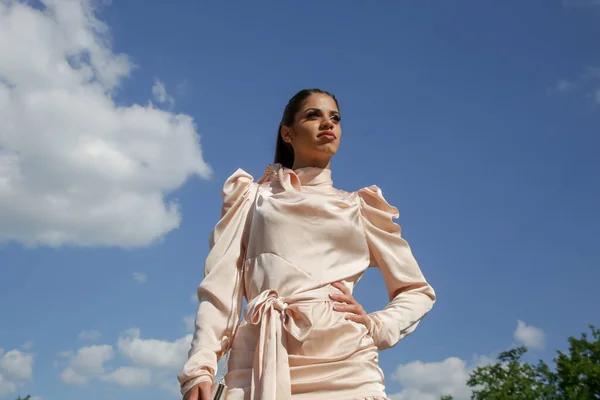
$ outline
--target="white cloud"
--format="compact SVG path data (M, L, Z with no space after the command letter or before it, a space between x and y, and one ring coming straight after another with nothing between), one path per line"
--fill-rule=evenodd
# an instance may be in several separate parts
M151 371L143 368L129 367L121 367L101 378L104 381L111 382L121 386L128 387L148 386L152 383Z
M176 86L176 92L179 97L181 97L186 96L191 89L190 83L186 80L184 80L179 82Z
M145 283L147 280L147 275L144 273L138 272L134 272L132 275L134 280L138 282L139 283Z
M544 347L545 337L545 333L540 329L533 326L527 324L520 320L517 323L517 327L515 331L513 336L515 340L527 347L531 348L540 349Z
M35 344L33 340L29 340L22 344L22 346L25 350L29 350L29 349L33 348L34 344Z
M468 378L469 372L466 361L460 359L455 357L451 357L441 362L424 363L420 361L416 361L403 365L398 366L396 371L393 377L402 384L405 390L392 398L396 400L413 399L425 400L434 399L439 399L440 395L449 394L456 397L457 399L468 398L470 392L466 384Z
M457 357L451 357L439 362L430 362L414 361L407 364L399 365L392 377L402 385L404 389L399 393L390 396L390 400L438 400L443 395L452 395L455 400L466 400L470 399L471 391L466 385L469 375L474 368L488 364L492 362L491 358L484 356L476 356L470 363Z
M33 364L34 358L32 354L22 352L16 349L4 353L4 350L0 348L0 355L2 356L0 359L0 396L14 393L18 390L18 385L21 381L32 378L33 368Z
M17 388L15 383L6 379L2 373L0 373L0 396L6 395L17 392Z
M556 85L556 90L560 92L565 91L572 89L574 85L569 81L565 79L560 79Z
M196 293L193 293L190 298L191 302L195 304L198 304L198 297Z
M68 350L64 351L62 351L58 353L59 356L64 358L68 358L72 356L73 356L74 353L72 351Z
M396 394L394 394L389 396L390 400L439 400L441 396L437 396L432 394L428 394L420 391L416 389L406 389L401 392Z
M75 354L70 355L69 365L61 372L61 379L66 383L76 385L82 385L86 384L92 379L101 377L105 371L104 363L112 359L114 355L112 346L108 345L94 345L80 348Z
M587 67L582 74L581 78L584 79L599 79L600 77L600 68L598 67Z
M192 338L191 334L171 342L166 340L150 339L142 339L139 328L132 328L123 333L118 339L116 346L102 345L83 347L74 352L70 351L64 351L59 354L68 361L61 374L61 379L68 384L77 385L84 385L93 380L114 384L124 387L146 387L151 386L179 395L179 389L175 378L176 374L185 363ZM126 361L121 365L115 365L120 358L115 357L115 348Z
M452 395L455 400L469 400L471 395L471 390L466 384L472 371L476 368L497 362L489 356L476 355L470 362L457 357L450 357L438 362L429 362L415 361L398 366L392 378L400 383L403 388L401 392L390 396L390 400L439 400L442 395ZM514 334L514 339L528 346L537 347L543 346L545 334L538 328L527 325L522 321L518 321L516 330Z
M547 92L551 93L583 93L587 98L591 98L592 102L597 106L600 105L600 68L596 67L587 67L579 75L570 79L561 79L555 84L556 85Z
M173 342L155 339L142 339L140 336L140 329L134 328L129 330L122 336L118 339L117 346L119 352L131 360L134 364L144 367L150 367L177 370L181 368L186 361L192 337L191 333Z
M0 181L0 242L14 241L29 246L37 245L118 246L129 248L149 245L179 226L181 219L180 207L176 201L168 201L164 198L178 189L192 176L209 177L212 171L203 159L195 124L190 116L159 109L152 105L117 105L114 100L121 81L135 68L128 56L116 53L110 48L109 28L95 17L91 0L41 0L45 9L41 11L23 1L0 1Z
M90 341L94 341L98 340L102 336L100 332L96 330L84 330L79 333L78 338L81 340Z
M29 379L32 375L33 363L33 354L23 353L16 349L8 352L0 359L0 366L8 376L17 380Z
M158 79L155 79L155 82L152 88L152 93L155 101L161 104L167 104L173 106L175 102L173 97L168 94L165 86L163 82Z

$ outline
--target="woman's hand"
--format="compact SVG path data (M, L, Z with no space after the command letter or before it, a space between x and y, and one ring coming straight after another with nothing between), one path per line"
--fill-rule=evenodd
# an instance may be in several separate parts
M186 393L183 400L211 400L212 384L209 382L201 382L193 387L188 391Z
M355 300L350 291L342 282L335 282L331 285L340 290L343 294L330 294L331 299L338 302L334 304L334 310L344 312L350 312L344 317L347 319L365 325L370 332L371 330L371 321L368 316L362 305Z

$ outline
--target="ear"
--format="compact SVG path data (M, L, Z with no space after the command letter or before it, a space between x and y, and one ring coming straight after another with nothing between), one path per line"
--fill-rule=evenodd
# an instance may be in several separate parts
M290 128L284 125L281 127L280 134L284 142L291 143L292 139L292 133Z

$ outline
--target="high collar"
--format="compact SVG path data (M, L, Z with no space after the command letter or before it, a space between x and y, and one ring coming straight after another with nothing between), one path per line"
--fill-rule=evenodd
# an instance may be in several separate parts
M285 190L295 190L300 191L302 186L318 186L331 187L333 184L331 174L331 170L326 168L312 167L307 167L299 168L294 170L289 168L284 167L278 163L268 165L265 171L265 178L270 179L277 178Z

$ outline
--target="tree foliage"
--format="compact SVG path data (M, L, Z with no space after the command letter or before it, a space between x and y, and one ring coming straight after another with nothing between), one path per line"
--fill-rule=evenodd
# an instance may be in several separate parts
M471 400L600 400L600 330L590 325L591 337L585 332L579 338L569 337L569 349L567 353L557 351L557 357L553 360L555 364L554 369L541 360L535 365L521 361L527 350L524 346L514 348L499 354L496 363L476 368L470 375L467 384L472 390ZM444 395L440 400L453 400L452 396Z
M579 339L572 337L569 338L569 350L568 354L559 351L556 360L556 382L554 383L556 388L558 399L562 400L573 399L579 400L596 399L600 399L600 329L590 326L592 338L591 342L587 334L583 333Z
M542 362L535 366L520 361L527 350L525 347L518 347L499 354L497 363L475 369L466 384L473 389L472 399L479 400L499 400L503 399L536 400L545 399L549 389L547 377L544 372L550 368Z

